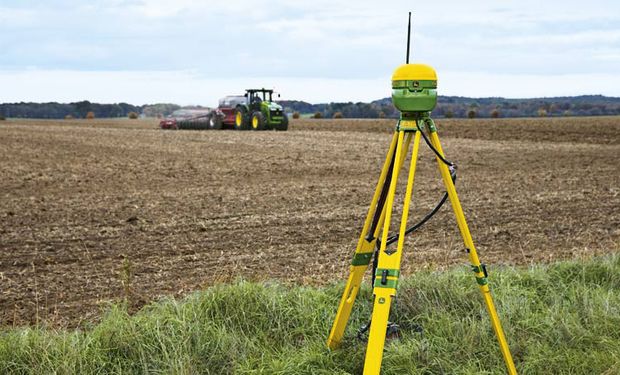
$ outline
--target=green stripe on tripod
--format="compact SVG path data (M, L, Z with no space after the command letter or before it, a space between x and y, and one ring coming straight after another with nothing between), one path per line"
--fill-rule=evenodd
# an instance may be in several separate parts
M381 278L384 270L387 271L387 276L395 277L399 277L400 275L400 270L398 269L387 269L377 268L375 275L376 278Z
M476 277L476 279L477 283L481 286L489 284L488 283L488 281L486 277Z
M351 263L353 266L357 266L368 265L370 262L372 258L372 252L368 252L366 253L355 253Z
M398 279L387 279L386 284L382 284L381 281L383 276L383 272L386 271L386 277L394 277L398 278L400 274L400 269L386 269L378 268L375 273L375 280L374 287L387 288L391 288L396 289L398 284Z

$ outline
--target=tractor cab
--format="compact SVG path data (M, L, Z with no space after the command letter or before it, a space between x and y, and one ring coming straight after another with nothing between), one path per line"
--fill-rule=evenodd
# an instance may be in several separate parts
M252 107L256 106L260 106L260 103L265 102L272 103L273 90L261 89L247 89L245 95L248 105L252 106Z

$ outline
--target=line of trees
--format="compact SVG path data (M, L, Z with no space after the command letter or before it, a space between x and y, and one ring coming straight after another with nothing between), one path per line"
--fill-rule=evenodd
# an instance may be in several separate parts
M166 116L182 107L178 105L165 103L138 106L126 103L102 104L84 101L69 103L59 103L55 102L43 103L22 102L18 103L6 103L0 104L0 116L6 117L21 118L59 119L68 118L87 118L89 115L98 118L111 118L128 117L130 113L141 114L151 117Z
M620 115L620 98L597 95L584 96L523 99L489 98L474 98L447 96L439 97L437 106L433 112L433 117L458 118L479 118L554 116L579 116ZM167 116L180 109L193 109L205 107L182 107L176 104L164 103L136 106L126 103L104 104L82 101L71 103L8 103L0 104L0 117L57 119L68 118L86 118L90 112L96 118L126 117L132 112L149 117ZM399 113L392 104L391 98L385 98L368 103L358 102L312 104L304 101L280 101L287 113L311 114L317 118L397 118Z
M579 116L620 115L620 98L597 95L562 97L523 99L489 98L474 98L447 96L439 96L437 107L433 111L433 117L458 118L479 118L557 116ZM397 118L399 113L392 104L391 98L386 98L368 103L343 103L313 104L297 101L281 101L287 112L311 113L314 117L329 118L339 117L352 118Z

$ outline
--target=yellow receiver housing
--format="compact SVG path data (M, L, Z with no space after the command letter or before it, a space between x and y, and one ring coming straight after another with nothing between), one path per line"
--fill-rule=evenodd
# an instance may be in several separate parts
M424 80L433 81L437 81L437 75L435 70L431 66L424 64L403 64L398 67L394 72L392 76L392 81Z
M403 64L396 69L392 76L392 97L394 106L402 112L426 112L431 111L435 107L437 99L437 76L436 72L431 66L423 64Z

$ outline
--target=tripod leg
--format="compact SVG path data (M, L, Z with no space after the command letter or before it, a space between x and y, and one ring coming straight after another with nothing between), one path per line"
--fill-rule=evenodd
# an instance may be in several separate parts
M350 273L338 309L333 325L328 338L327 345L330 349L335 349L341 341L364 274L370 262L375 246L375 242L376 235L372 236L368 236L368 232L373 222L381 221L384 216L384 205L378 205L381 193L387 181L389 171L395 159L400 159L395 157L398 135L395 131L378 181L375 190L356 249L350 269Z
M375 297L364 369L364 374L379 374L381 366L387 326L392 299L396 294L397 283L400 272L400 264L404 242L410 203L413 190L414 178L420 139L420 133L416 132L414 140L406 192L400 226L400 235L396 251L392 253L385 253L398 175L396 170L394 178L391 182L386 210L381 247L379 254L378 266L375 276L374 293ZM407 133L405 153L408 149L411 133ZM399 160L398 169L404 160Z
M402 164L406 156L406 151L409 146L409 137L405 141L405 147L397 154L398 133L394 133L388 154L381 173L366 220L364 227L360 236L354 257L352 263L349 277L328 339L327 344L330 349L335 349L342 339L348 320L365 272L368 266L375 248L377 238L386 213L385 206L385 202L381 198L385 185L389 188L391 180L391 175L395 170L394 166L397 159Z
M447 190L451 204L453 208L458 226L465 245L468 252L470 261L480 290L484 298L485 304L490 317L492 326L498 341L509 374L517 374L516 369L498 316L493 301L488 284L486 269L480 262L466 220L453 182L451 178L449 168L437 156L437 160L443 181ZM430 138L431 142L440 155L444 155L436 130L431 127Z

